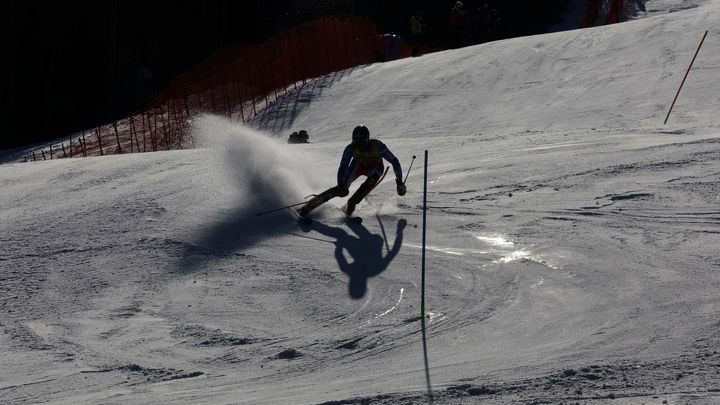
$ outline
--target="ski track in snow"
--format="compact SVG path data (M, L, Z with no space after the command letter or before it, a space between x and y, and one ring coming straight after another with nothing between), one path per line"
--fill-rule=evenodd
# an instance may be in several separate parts
M717 292L720 285L720 132L717 66L720 62L718 32L712 30L667 126L659 125L703 29L718 26L720 1L694 1L680 9L670 0L647 1L647 18L623 24L516 39L347 70L299 88L261 114L254 124L268 134L213 115L193 121L201 149L0 166L0 295L0 403L356 403L399 404L428 402L419 313L422 216L422 161L414 162L405 198L396 197L393 182L386 180L357 210L364 223L348 224L337 209L346 199L337 199L315 211L313 224L301 227L287 210L258 218L257 212L297 201L333 185L339 156L353 126L362 121L407 165L411 156L430 150L427 223L426 342L434 403L448 404L493 403L720 403L720 340ZM311 144L288 145L283 142L289 125L309 131Z

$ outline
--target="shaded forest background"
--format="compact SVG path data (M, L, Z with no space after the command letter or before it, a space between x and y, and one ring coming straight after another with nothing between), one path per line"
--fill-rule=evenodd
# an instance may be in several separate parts
M410 37L409 16L422 11L426 25L424 41L440 48L448 48L448 15L456 0L319 0L315 1L285 0L240 1L210 0L202 2L182 0L157 0L150 2L131 0L56 2L45 3L12 0L6 3L0 26L3 55L0 71L1 84L0 150L54 139L124 117L146 105L176 76L209 56L216 50L233 45L261 43L276 34L317 17L336 14L348 14L371 17L381 33L394 33L404 38ZM474 10L484 2L497 9L502 22L496 37L501 38L544 33L561 19L573 0L465 0L462 4L466 10Z

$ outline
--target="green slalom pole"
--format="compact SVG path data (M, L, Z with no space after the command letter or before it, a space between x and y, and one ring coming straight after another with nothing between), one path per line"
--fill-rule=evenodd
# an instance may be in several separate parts
M427 201L427 178L428 156L428 151L425 149L424 176L423 205L423 219L422 242L422 263L421 300L421 319L424 319L425 315L425 272L426 250L426 223Z
M429 367L427 345L426 321L425 316L425 263L426 241L426 223L427 201L427 181L428 151L425 149L424 191L423 189L423 220L422 243L422 272L421 295L421 313L420 317L422 334L424 360L425 366L427 393L430 404L433 402L433 398Z

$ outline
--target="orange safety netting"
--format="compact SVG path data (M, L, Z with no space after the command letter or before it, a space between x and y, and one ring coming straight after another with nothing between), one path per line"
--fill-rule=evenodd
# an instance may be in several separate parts
M187 132L189 119L196 114L205 112L223 115L245 122L276 100L290 88L303 84L310 79L352 67L386 59L383 43L372 21L366 17L332 16L306 23L279 35L260 45L230 47L217 52L212 56L174 79L158 97L143 110L124 119L83 132L81 136L74 137L26 156L25 160L47 159L177 149L192 146ZM401 54L408 55L410 51L404 50Z
M586 28L599 25L612 24L620 22L626 5L626 0L587 0L584 14L579 24L580 28Z

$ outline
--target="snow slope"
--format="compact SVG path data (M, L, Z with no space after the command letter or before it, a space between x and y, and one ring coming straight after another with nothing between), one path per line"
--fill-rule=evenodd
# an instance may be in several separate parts
M0 403L321 403L421 403L431 388L436 403L524 403L541 402L626 403L720 403L718 346L720 213L720 89L718 83L720 1L707 1L692 8L617 25L509 40L354 69L321 78L289 94L254 122L257 131L219 117L199 117L194 124L203 149L3 165L0 171L0 359ZM313 225L300 228L289 211L257 217L259 211L298 201L333 185L340 154L356 124L364 123L400 157L406 171L415 154L406 197L398 197L389 178L358 209L363 225L344 224L339 209L345 199L334 200L317 211ZM427 368L423 354L423 335L419 321L423 150L429 150L426 322ZM704 30L711 30L667 126L661 123ZM311 144L285 145L288 132L303 128L310 133Z

